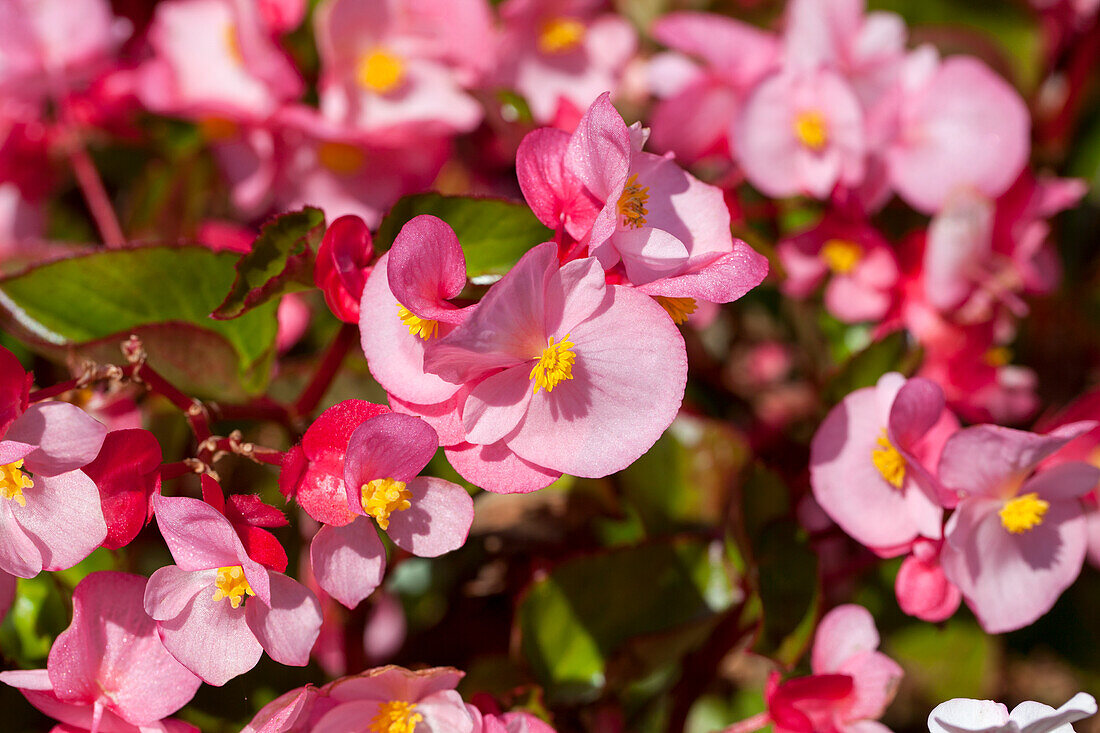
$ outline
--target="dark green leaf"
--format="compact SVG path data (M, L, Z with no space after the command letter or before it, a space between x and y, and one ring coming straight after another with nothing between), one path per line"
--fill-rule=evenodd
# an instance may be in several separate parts
M229 293L221 304L211 315L215 318L223 320L235 318L257 306L285 293L314 288L313 269L317 249L325 231L325 217L320 209L307 207L301 211L283 214L265 223L250 252L243 254L236 264L237 276Z
M882 375L891 371L899 371L905 374L912 374L919 360L919 353L915 350L910 350L906 332L897 331L873 343L850 358L827 382L824 389L824 399L829 404L835 404L856 389L873 386Z
M551 238L552 232L541 224L525 204L500 199L450 196L429 193L404 197L398 201L383 220L374 241L376 249L381 252L388 250L406 222L418 215L429 214L437 216L453 228L462 246L467 261L467 273L470 278L488 275L503 275L532 247Z

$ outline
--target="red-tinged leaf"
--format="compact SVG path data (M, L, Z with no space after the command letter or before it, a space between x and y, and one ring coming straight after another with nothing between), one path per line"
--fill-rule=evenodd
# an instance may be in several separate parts
M283 214L265 223L250 252L241 256L236 265L236 279L224 300L211 315L217 320L228 320L236 318L259 305L286 293L314 288L313 262L325 228L324 213L319 209L307 207L301 211Z
M82 469L96 484L100 492L104 516L109 528L103 547L116 550L130 543L149 519L149 499L160 487L159 469L162 459L161 447L151 432L140 428L114 431L107 434L99 454L93 462Z

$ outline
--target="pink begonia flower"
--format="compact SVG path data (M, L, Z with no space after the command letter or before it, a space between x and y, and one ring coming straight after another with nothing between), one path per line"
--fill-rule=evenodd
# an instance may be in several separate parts
M556 733L552 727L533 714L522 712L512 712L501 714L488 714L484 715L473 706L467 706L475 722L473 733Z
M945 406L943 391L933 382L918 378L908 380L894 371L881 377L876 386L855 390L831 411L816 431L811 446L810 472L813 495L826 513L854 539L886 557L904 553L916 538L940 539L942 532L942 492L929 467L935 466L947 436L959 426Z
M56 638L49 652L46 670L0 672L0 681L20 689L29 702L43 712L70 726L108 732L129 733L193 729L177 721L162 720L189 702L202 682L168 653L157 634L156 624L145 612L142 601L147 579L133 574L102 571L87 575L74 589L72 624Z
M760 283L767 274L767 259L730 235L729 212L720 189L698 180L676 165L672 159L640 151L648 134L639 125L628 128L605 92L591 104L568 142L565 166L603 206L585 238L590 252L606 270L621 263L627 282L654 296L679 324L695 309L695 299L721 303L734 301Z
M582 182L566 164L566 156L571 135L562 130L548 127L537 129L525 135L517 150L516 157L517 176L522 193L531 210L542 223L555 230L562 228L575 240L581 240L586 236L603 206L584 186Z
M356 515L349 509L344 481L344 463L349 440L356 429L369 418L390 412L390 408L360 400L345 400L324 411L306 431L300 444L290 448L283 463L279 480L279 489L288 501L294 499L312 519L328 525L341 526L352 521Z
M228 519L250 558L270 570L280 573L287 571L288 559L285 550L275 536L266 529L287 526L289 521L278 509L266 504L256 494L243 494L231 495L227 502L218 482L205 473L201 478L203 500Z
M373 253L372 237L364 221L360 217L348 215L338 218L328 226L318 249L314 273L315 284L322 290L326 303L337 318L346 323L359 323L359 306L366 280L370 273Z
M650 120L652 131L651 143L659 150L673 151L678 159L687 165L709 156L729 156L731 121L736 119L745 97L758 82L777 67L779 56L779 42L775 35L734 19L716 14L688 11L665 13L652 27L652 36L671 49L701 60L703 66L694 68L683 82L659 94L662 98L654 108ZM667 61L661 61L650 73L663 75Z
M273 124L278 133L274 150L276 165L272 183L272 198L278 209L289 210L312 204L321 208L330 222L344 215L359 215L370 228L377 226L383 215L401 196L425 190L435 178L450 153L450 143L446 138L426 134L418 127L416 136L366 136L345 125L335 123L304 106L287 106L279 112Z
M464 85L471 84L491 60L485 54L491 47L490 14L486 0L324 0L315 11L314 22L318 49L321 57L320 104L325 118L371 133L407 130L419 134L446 135L470 131L478 125L483 114L480 105L462 89Z
M947 579L939 560L943 540L935 541L919 538L914 541L911 554L904 559L896 577L895 591L899 606L907 614L934 623L945 620L954 614L962 600L961 593L957 587Z
M1010 713L1005 705L994 701L957 698L942 703L932 710L928 718L928 730L932 733L1073 733L1072 723L1096 714L1097 710L1096 700L1089 694L1082 692L1077 694L1058 709L1033 701L1020 702Z
M23 97L34 104L47 94L60 95L69 86L88 79L108 62L116 47L127 36L127 29L115 20L108 0L40 0L30 3L19 0L0 0L0 97Z
M751 184L771 197L787 197L802 194L824 200L838 184L850 188L858 186L864 179L866 143L863 114L858 99L846 80L836 72L825 68L787 69L761 82L749 96L731 132L735 158Z
M361 730L365 724L370 733L419 730L452 733L477 733L473 714L454 688L465 674L455 669L439 667L412 671L397 666L385 666L336 680L318 689L310 685L286 693L261 709L241 733L342 733L349 730Z
M536 123L542 125L551 124L564 105L583 110L596 96L608 89L618 89L625 69L637 49L637 34L629 21L619 15L601 12L603 3L598 0L508 0L499 7L503 26L497 50L497 70L493 80L496 84L514 89L524 97Z
M347 445L344 466L345 501L354 519L343 525L325 524L313 539L310 550L311 564L315 578L323 590L349 608L354 608L380 584L385 570L386 551L375 529L375 523L402 549L422 557L436 557L456 549L465 543L473 518L473 504L469 494L461 486L439 478L418 476L438 450L438 439L433 429L418 417L390 413L368 418L353 432Z
M147 36L155 55L139 68L137 94L144 105L158 113L179 115L223 125L227 122L258 122L267 118L283 103L301 94L302 81L291 62L273 41L254 3L241 0L168 0L158 4Z
M425 352L468 317L472 309L460 308L449 302L466 286L466 261L460 244L451 227L437 217L421 214L407 222L396 237L390 250L377 261L364 287L360 309L361 345L372 375L387 392L409 403L427 405L442 403L455 395L460 387L424 370Z
M102 543L107 533L99 492L93 480L80 469L97 457L104 440L107 428L74 405L63 402L43 402L27 406L30 378L12 353L0 347L0 456L0 570L23 578L32 578L42 570L61 570L71 567L82 560Z
M279 301L276 314L277 320L276 347L277 353L283 354L290 350L307 332L312 315L312 311L304 298L299 293L286 293Z
M481 447L481 470L470 472L474 464L448 455L456 469L477 485L496 491L530 490L549 484L556 472L596 478L623 469L648 450L677 414L686 380L686 359L682 337L670 319L652 299L630 288L606 284L603 270L594 258L572 261L559 269L556 244L549 242L534 247L486 294L474 312L451 333L433 344L425 354L425 368L452 383L471 387L460 409L467 443ZM525 480L535 478L531 484L512 484L509 473Z
M778 242L778 256L788 276L780 286L785 294L801 298L810 295L825 278L829 278L824 297L826 309L840 320L851 323L878 320L885 316L892 302L894 287L899 277L898 266L893 250L878 231L867 223L846 221L840 217L828 216L813 229Z
M316 597L302 585L285 575L269 570L250 557L230 521L211 505L193 498L156 496L153 503L158 526L177 564L160 568L150 577L144 599L145 610L155 621L166 650L208 684L219 686L253 668L265 650L275 662L304 667L321 625L321 613Z
M942 451L938 474L944 486L959 493L962 499L946 526L941 562L948 579L958 586L968 604L987 633L1000 633L1025 627L1047 612L1080 572L1085 555L1086 529L1080 497L1093 489L1100 478L1100 469L1086 463L1066 463L1032 473L1040 462L1073 439L1096 427L1096 423L1088 421L1068 424L1044 436L991 425L981 425L961 430L949 438Z
M138 428L107 432L97 458L81 469L99 488L103 513L107 526L107 534L102 545L109 549L118 549L130 543L151 518L151 497L160 490L161 480L159 469L163 458L160 444L151 432Z
M836 607L823 617L816 632L811 661L812 675L779 683L777 674L769 678L765 693L769 715L778 733L811 733L815 731L832 731L838 733L884 733L889 729L876 722L893 698L903 673L899 665L877 650L880 639L871 614L864 607L849 604Z
M275 33L285 33L294 29L300 25L305 16L307 8L307 0L256 0L259 12L269 29Z
M1030 117L1026 105L1016 90L976 58L956 56L944 60L920 78L909 79L901 96L896 135L887 153L891 185L905 201L919 211L931 214L943 208L947 201L961 189L972 189L991 199L998 197L1012 185L1026 164L1030 149Z

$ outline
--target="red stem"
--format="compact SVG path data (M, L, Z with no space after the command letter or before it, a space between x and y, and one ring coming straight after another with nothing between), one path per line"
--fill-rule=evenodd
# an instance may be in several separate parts
M90 211L107 248L117 248L123 246L126 240L105 188L99 175L76 130L70 129L70 139L68 147L68 155L73 171Z
M351 347L355 343L358 330L356 325L343 323L330 345L312 378L292 407L292 413L298 415L307 415L312 413L330 386Z

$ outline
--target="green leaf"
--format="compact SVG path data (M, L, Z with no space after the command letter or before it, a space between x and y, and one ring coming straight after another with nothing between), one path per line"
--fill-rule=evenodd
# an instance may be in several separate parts
M856 389L873 386L881 376L890 371L899 371L906 375L911 374L919 363L920 355L918 350L909 348L907 334L903 331L896 331L873 343L850 358L827 382L824 389L824 399L829 404L835 404Z
M1000 664L996 640L983 632L973 621L954 618L941 625L914 623L890 635L885 645L887 653L905 668L907 681L918 689L929 704L956 697L983 699L990 697L996 690L996 677Z
M521 601L517 617L524 654L552 697L561 700L593 699L605 685L608 675L608 663L617 651L645 635L654 635L682 628L691 631L732 605L736 595L720 553L712 545L692 539L613 550L605 554L580 557L558 565L545 577L532 584Z
M17 588L14 602L0 627L0 646L5 656L28 668L43 667L54 638L69 624L69 610L51 573L41 573L33 579L17 579Z
M236 265L237 276L230 291L223 302L212 314L214 318L224 320L236 318L263 303L289 292L314 288L313 269L317 249L325 232L325 216L320 209L307 207L302 210L280 215L264 224L251 250L241 256Z
M232 285L236 255L229 253L216 253L199 246L164 245L97 251L39 266L0 280L0 321L37 350L60 359L72 354L102 362L119 362L119 345L131 332L142 338L150 365L187 393L233 400L262 391L268 379L276 332L275 303L266 304L233 321L217 321L208 316Z
M376 249L381 252L387 251L406 222L418 215L429 214L439 217L453 228L463 249L466 258L468 278L490 275L502 276L533 246L552 239L552 232L539 221L525 204L490 198L446 196L434 193L407 196L398 201L383 220L374 241Z

